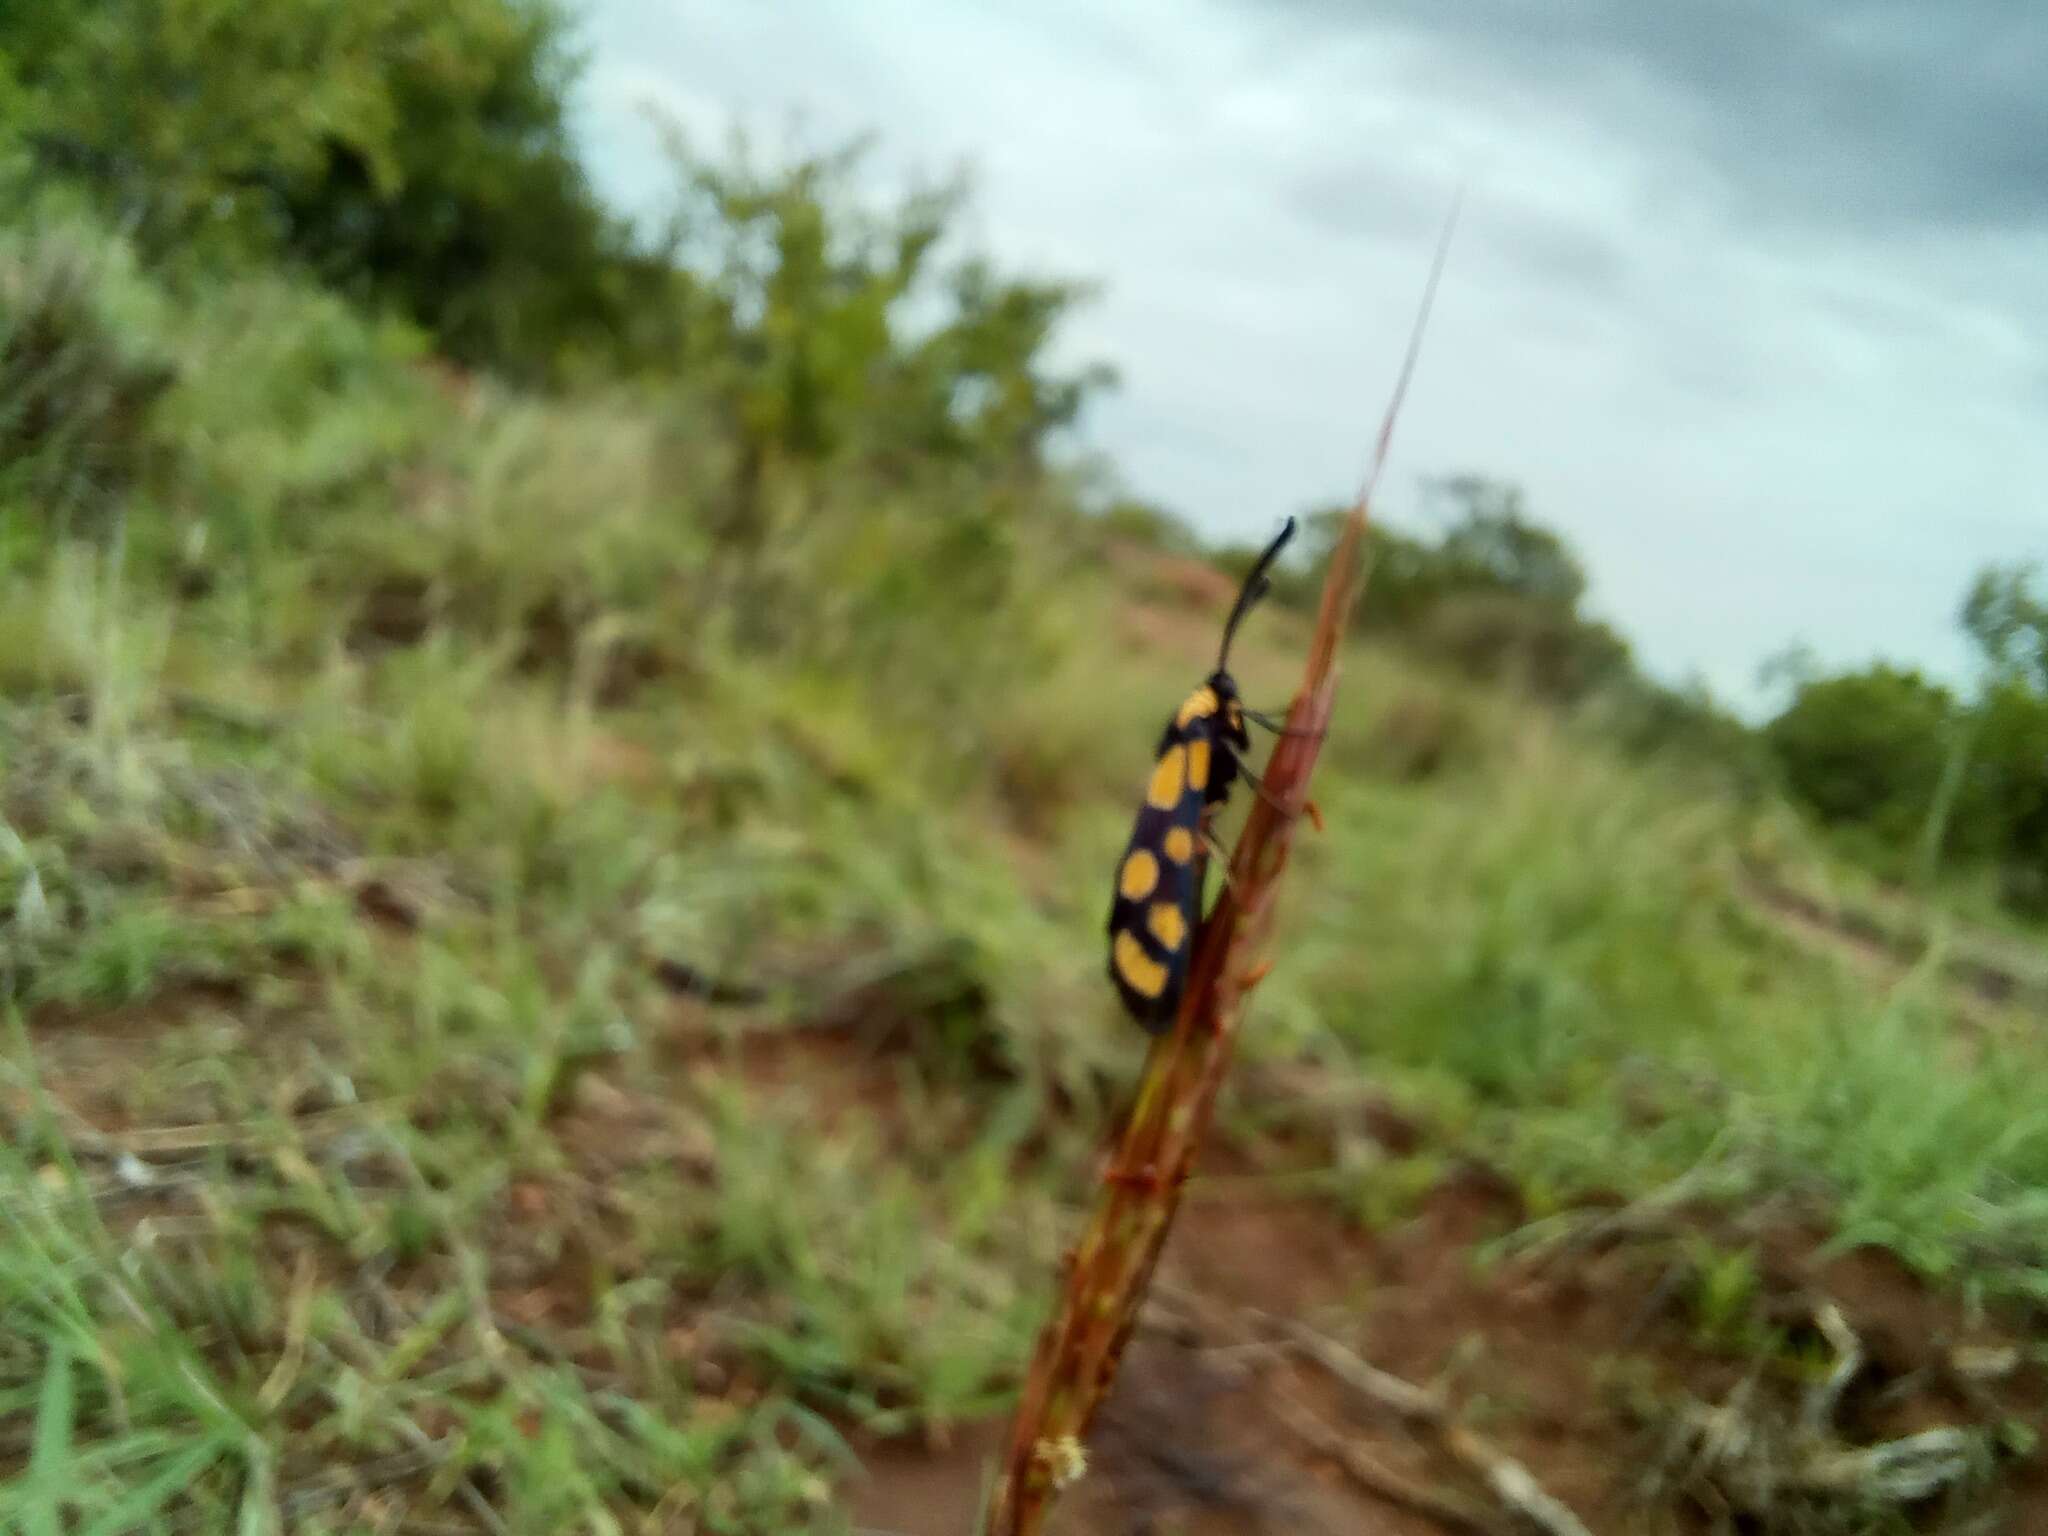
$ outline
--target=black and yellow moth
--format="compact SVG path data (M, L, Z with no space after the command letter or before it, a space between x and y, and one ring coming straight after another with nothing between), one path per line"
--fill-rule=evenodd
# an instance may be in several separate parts
M1207 823L1244 770L1242 755L1249 751L1248 715L1226 664L1237 624L1270 587L1268 571L1296 529L1291 517L1248 574L1226 622L1215 671L1185 700L1165 728L1129 842L1119 863L1108 921L1109 974L1129 1014L1148 1031L1162 1033L1176 1016L1202 911Z

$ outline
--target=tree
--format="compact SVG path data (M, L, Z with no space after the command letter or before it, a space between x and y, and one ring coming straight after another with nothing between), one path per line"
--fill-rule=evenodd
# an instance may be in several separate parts
M394 306L431 329L454 359L539 377L590 351L616 353L664 315L669 271L636 249L625 226L602 209L572 153L564 108L576 66L564 47L565 20L548 0L44 0L0 7L0 46L13 80L0 94L0 134L26 146L38 176L83 186L147 254L236 251L291 257L355 296Z
M1471 676L1512 682L1541 698L1572 703L1633 674L1629 648L1619 635L1578 610L1587 578L1565 538L1529 517L1520 488L1468 473L1433 482L1426 489L1433 500L1451 505L1448 524L1435 543L1379 525L1368 536L1371 572L1360 625L1393 633ZM1311 544L1333 524L1324 512L1310 518Z
M1964 708L1949 690L1916 671L1881 664L1859 671L1803 682L1786 708L1765 727L1765 735L1794 795L1829 824L1862 829L1874 843L1902 860L1918 840L1933 810ZM1982 835L1982 815L1957 813L1949 821L1950 842Z
M1972 582L1959 613L1960 623L1980 653L1987 675L1973 714L1971 777L1997 815L2001 894L2017 909L2048 913L2048 601L2035 593L2036 566L2016 564L1987 566Z
M1851 830L1891 871L1931 879L1944 857L1976 860L1995 869L2003 898L2018 911L2048 912L2048 604L2035 594L2032 567L1994 565L1978 573L1959 608L1959 622L1984 661L1984 678L1973 696L1963 700L1917 673L1883 665L1836 676L1822 676L1808 654L1793 673L1794 698L1763 733L1791 791L1828 823Z
M689 358L731 418L740 449L726 541L744 547L763 535L762 484L776 460L820 461L855 452L880 469L935 463L973 465L988 471L1036 471L1050 435L1073 421L1090 392L1110 378L1102 368L1057 371L1046 358L1057 326L1086 290L1069 283L1005 277L979 257L944 263L940 252L966 197L958 181L920 187L880 209L861 190L862 143L778 165L761 163L742 140L725 159L707 159L673 129L668 138L681 189L670 238L671 259L692 275L703 302Z
M2031 565L1987 566L1974 579L1960 611L1960 623L1995 678L2019 678L2038 691L2048 692L2048 602L2033 592L2037 568Z
M1989 684L1975 707L1970 775L1974 800L1995 819L1992 832L2003 898L2016 909L2036 913L2048 912L2048 693L2011 678Z
M1587 585L1583 568L1562 537L1528 518L1521 489L1470 474L1450 477L1433 483L1432 494L1451 503L1458 513L1440 542L1439 553L1449 584L1494 589L1566 609L1574 608Z

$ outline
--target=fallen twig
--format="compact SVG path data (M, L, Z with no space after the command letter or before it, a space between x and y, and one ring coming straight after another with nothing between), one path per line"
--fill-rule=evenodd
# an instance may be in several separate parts
M1747 1172L1740 1160L1731 1158L1729 1149L1734 1127L1716 1137L1699 1159L1680 1176L1620 1208L1598 1212L1566 1211L1542 1221L1530 1223L1508 1237L1503 1245L1515 1251L1532 1253L1540 1264L1552 1264L1563 1258L1627 1238L1663 1233L1687 1205L1738 1191L1747 1180Z
M280 1490L277 1502L278 1513L286 1522L293 1522L325 1506L341 1502L396 1483L438 1466L450 1454L447 1447L437 1443L421 1448L412 1448L349 1466L329 1469Z
M1434 1520L1450 1529L1492 1536L1500 1530L1497 1523L1486 1509L1394 1471L1368 1455L1353 1439L1325 1423L1298 1400L1282 1394L1273 1400L1276 1413L1283 1426L1318 1454L1336 1463L1350 1478L1369 1493Z
M1802 1430L1809 1435L1824 1435L1832 1423L1842 1395L1861 1368L1865 1358L1860 1338L1849 1325L1838 1306L1831 1300L1825 1300L1815 1310L1815 1324L1837 1355L1836 1364L1827 1377L1810 1393L1802 1410Z
M102 1130L73 1108L52 1097L46 1097L47 1108L68 1141L86 1154L104 1157L126 1155L136 1157L171 1156L209 1151L243 1151L270 1143L286 1130L301 1142L315 1142L372 1124L396 1107L391 1101L372 1101L339 1105L289 1116L137 1128L119 1133Z
M285 1400L302 1367L316 1287L317 1273L310 1253L302 1252L298 1259L287 1309L284 1345L272 1370L257 1393L257 1401L266 1413L274 1413Z
M1676 1412L1680 1437L1690 1442L1689 1477L1704 1480L1734 1507L1753 1514L1768 1513L1790 1496L1861 1506L1913 1504L1963 1480L1980 1459L1986 1437L1982 1431L1958 1426L1940 1426L1869 1446L1850 1447L1811 1438L1788 1452L1781 1439L1746 1417L1745 1404L1734 1401L1715 1406L1686 1402Z
M1275 1318L1271 1320L1297 1350L1308 1355L1355 1395L1392 1412L1406 1420L1431 1426L1439 1425L1451 1417L1448 1403L1440 1392L1418 1386L1370 1364L1342 1344L1296 1320Z
M1418 1386L1369 1364L1342 1344L1296 1320L1274 1320L1294 1348L1315 1361L1355 1398L1392 1412L1409 1423L1431 1429L1446 1452L1483 1482L1510 1514L1549 1536L1591 1536L1571 1510L1546 1492L1527 1468L1475 1431L1457 1421L1454 1407L1443 1392Z
M1946 1425L1865 1447L1812 1453L1794 1469L1791 1484L1804 1492L1839 1495L1862 1500L1901 1504L1915 1503L1965 1478L1978 1458L1982 1441L1980 1433Z

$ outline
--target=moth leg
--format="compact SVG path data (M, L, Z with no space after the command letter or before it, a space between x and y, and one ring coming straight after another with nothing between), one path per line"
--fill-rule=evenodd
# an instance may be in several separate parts
M1326 731L1308 731L1292 728L1277 722L1265 713L1240 705L1240 712L1245 719L1279 736L1308 737L1320 738L1326 735Z
M1240 766L1240 775L1258 798L1277 813L1291 818L1298 814L1279 800L1269 791L1260 777L1252 773L1248 767Z
M1208 908L1207 881L1211 865L1215 866L1225 889L1230 890L1229 855L1212 833L1218 810L1217 805L1205 805L1197 828L1196 879L1195 899L1196 911L1202 924L1206 924Z
M1213 861L1216 865L1225 889L1231 889L1231 881L1229 869L1230 851L1221 844L1206 825L1201 829L1201 837L1207 855L1213 856ZM1205 857L1205 864L1211 861Z

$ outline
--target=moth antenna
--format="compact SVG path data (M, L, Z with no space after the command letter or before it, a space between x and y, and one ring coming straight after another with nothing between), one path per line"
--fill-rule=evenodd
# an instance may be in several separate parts
M1226 622L1216 668L1219 673L1227 670L1227 659L1236 628L1244 616L1270 589L1269 570L1296 530L1296 519L1289 515L1280 532L1264 551L1248 574Z

